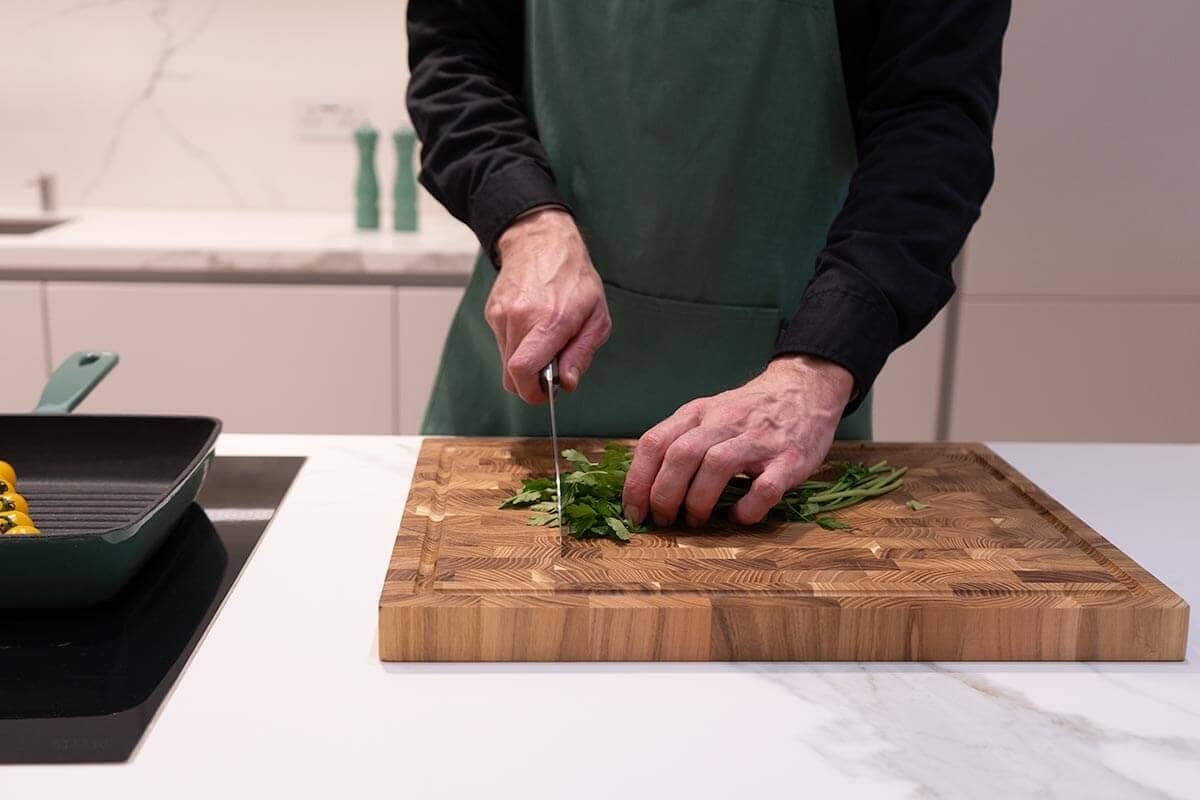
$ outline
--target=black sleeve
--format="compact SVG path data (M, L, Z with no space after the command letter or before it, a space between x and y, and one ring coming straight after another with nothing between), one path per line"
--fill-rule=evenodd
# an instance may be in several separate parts
M847 411L853 410L874 381L888 356L927 325L955 291L950 266L976 219L993 179L992 130L997 104L1002 39L1010 13L1010 0L840 0L837 6L839 37L859 159L844 206L835 220L797 312L780 339L775 355L807 353L827 358L847 368L856 377L856 400Z
M456 217L471 227L487 253L493 253L497 237L521 213L537 206L555 204L567 207L558 191L548 160L522 98L524 34L524 0L410 0L407 9L410 77L407 100L410 117L422 143L420 182Z

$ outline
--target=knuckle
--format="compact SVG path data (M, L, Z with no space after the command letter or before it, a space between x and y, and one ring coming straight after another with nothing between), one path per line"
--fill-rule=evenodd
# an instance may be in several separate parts
M673 503L674 498L671 496L670 492L660 487L654 487L649 494L650 504L657 510L667 510Z
M702 497L693 492L688 495L685 504L686 512L692 517L701 522L706 521L710 515L715 499L711 500L706 497Z
M491 301L486 304L484 311L485 320L494 327L503 322L506 314L506 308L502 303Z
M781 450L777 459L790 475L797 476L800 480L810 474L819 466L819 462L814 461L809 454L792 447L786 447Z
M506 366L511 375L516 379L520 379L529 369L528 362L528 358L522 354L515 354L508 359Z
M610 316L606 310L597 325L597 334L601 341L607 341L612 332L613 325Z
M538 320L544 318L546 310L540 303L526 299L521 299L511 303L508 312L510 317L518 321L528 324Z
M689 442L682 440L676 440L667 450L666 459L673 464L693 462L699 460L703 455L699 450L698 446Z
M582 354L586 354L590 358L600 347L605 342L595 331L589 330L584 330L574 342L574 348Z
M744 416L743 410L738 403L723 403L709 412L720 421L727 423L732 423L742 421Z
M626 479L623 491L625 497L631 497L645 495L650 488L649 482L637 477L631 476Z
M641 436L638 446L647 451L652 451L656 452L661 451L666 447L667 443L665 435L659 429L652 429Z
M765 498L773 498L777 500L782 496L788 487L784 485L782 480L775 476L770 476L764 475L759 477L754 481L754 486L758 491L759 496Z
M710 449L704 458L704 466L721 473L731 473L738 468L738 459L732 448L719 446Z

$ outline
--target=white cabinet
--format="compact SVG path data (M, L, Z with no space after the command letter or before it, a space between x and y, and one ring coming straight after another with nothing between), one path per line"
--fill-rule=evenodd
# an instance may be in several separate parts
M1200 103L1196 102L1196 77L1200 72L1200 48L1196 47L1200 4L1186 0L1150 5L1089 0L1016 3L1005 42L1000 107L995 130L996 181L968 247L966 294L1036 294L1176 297L1200 293L1196 254L1200 244L1196 188L1200 181L1196 144L1200 137Z
M1195 44L1200 5L1192 1L1155 4L1153 14L1144 14L1138 4L1060 0L1017 3L1005 41L1001 107L995 132L996 182L967 248L962 321L950 434L959 439L1146 441L1200 441L1200 419L1194 404L1200 385L1200 268L1196 192L1200 171L1194 148L1200 137L1200 105L1193 100L1200 53ZM1072 58L1063 58L1063 41L1070 41Z
M118 351L122 362L83 405L90 412L134 412L213 415L222 418L229 432L392 433L395 415L391 288L361 287L176 284L54 283L47 287L53 357L57 361L76 349L102 348Z
M240 432L354 433L418 433L437 371L446 335L463 293L462 287L373 287L112 283L50 283L46 287L52 357L55 363L74 350L99 348L119 351L123 362L83 404L90 412L204 414L223 418L226 430ZM929 440L935 436L944 329L941 316L914 341L893 355L876 385L876 438L890 440ZM14 353L21 366L18 383L4 393L6 410L24 411L31 408L47 375L38 284L0 283L19 309L17 327L27 332Z
M1200 383L1200 302L1065 302L1029 300L1012 302L967 299L963 306L950 437L961 440L1042 440L1200 442L1200 415L1195 407Z
M397 431L402 434L414 434L419 432L424 413L436 375L446 335L464 290L460 287L406 287L395 289L398 380L397 386L398 402Z
M0 301L4 308L4 353L5 373L3 389L0 393L0 413L25 413L30 411L37 402L48 376L47 371L41 286L32 282L0 282Z
M932 441L936 438L940 391L942 376L946 313L942 312L919 335L890 356L874 387L873 412L874 439L881 441Z

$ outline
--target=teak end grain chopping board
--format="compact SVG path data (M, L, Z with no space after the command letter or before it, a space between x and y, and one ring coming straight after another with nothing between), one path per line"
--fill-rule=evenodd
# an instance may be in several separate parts
M855 530L833 530L775 519L750 529L715 519L707 530L671 529L635 535L631 543L571 540L569 553L561 555L557 529L528 527L526 510L497 509L524 477L553 473L547 440L462 438L425 440L379 603L380 655L387 661L817 660L1181 660L1186 650L1188 606L1181 598L981 444L835 444L830 461L880 461L910 467L902 489L836 514ZM595 459L603 441L568 441ZM904 505L911 496L930 505L918 512Z

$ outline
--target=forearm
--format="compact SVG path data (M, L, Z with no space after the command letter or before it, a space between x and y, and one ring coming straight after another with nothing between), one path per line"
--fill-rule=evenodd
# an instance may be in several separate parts
M492 254L499 234L524 212L540 205L565 205L555 184L549 162L525 106L521 90L523 55L523 5L520 1L412 0L408 7L409 56L411 75L407 97L410 116L423 144L421 183L455 216L471 227L486 250Z
M950 267L976 218L993 179L991 136L997 101L1001 43L1008 16L1008 3L994 0L955 0L943 3L881 3L877 12L874 38L864 50L860 88L852 98L859 159L843 208L834 222L812 279L776 353L811 353L838 363L854 374L858 397L865 395L890 353L916 335L947 302L955 290Z

